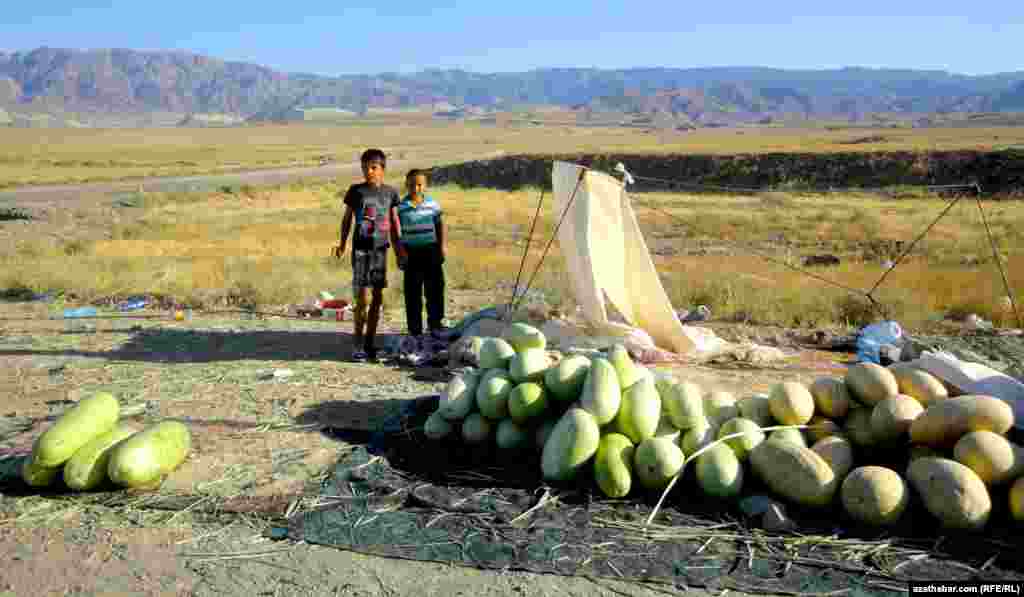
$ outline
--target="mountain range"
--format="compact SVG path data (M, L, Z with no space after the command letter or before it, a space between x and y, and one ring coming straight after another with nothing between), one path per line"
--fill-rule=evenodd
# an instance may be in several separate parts
M637 115L699 125L796 119L837 119L861 122L875 114L916 116L1024 111L1024 71L976 76L929 70L848 68L829 70L790 70L756 67L596 69L588 68L549 68L513 73L484 74L457 70L430 69L411 74L385 73L331 77L300 73L283 73L263 66L177 51L139 51L127 49L78 50L43 47L27 52L0 52L0 122L17 126L109 126L111 122L182 125L231 124L249 121L286 121L319 117L356 118L377 112L406 111L452 117L532 110L542 106L574 112L579 120L601 119L603 115Z

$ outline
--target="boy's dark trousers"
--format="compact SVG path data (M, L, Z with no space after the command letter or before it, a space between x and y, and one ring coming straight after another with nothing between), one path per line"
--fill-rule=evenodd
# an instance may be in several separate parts
M435 243L425 247L406 247L407 257L404 272L404 292L408 331L410 335L417 336L423 333L422 317L423 299L425 293L428 330L441 329L444 310L444 291L445 283L442 260L439 245Z

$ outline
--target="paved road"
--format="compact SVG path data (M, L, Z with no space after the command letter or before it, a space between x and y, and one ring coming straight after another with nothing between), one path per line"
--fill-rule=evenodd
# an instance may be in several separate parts
M357 176L361 165L357 162L327 164L321 166L239 171L240 172L168 177L159 177L121 181L20 187L0 191L0 199L25 207L41 203L54 203L64 205L79 200L85 196L108 195L135 191L141 188L149 192L203 190L215 186L225 186L246 184L255 185L274 185L302 179L325 179L340 176ZM401 168L412 165L413 159L389 160L388 169ZM497 151L489 154L472 156L464 159L486 159L500 156L505 152Z

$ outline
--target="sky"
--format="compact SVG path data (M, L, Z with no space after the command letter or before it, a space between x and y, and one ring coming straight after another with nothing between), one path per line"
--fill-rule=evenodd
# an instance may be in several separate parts
M26 51L42 46L83 49L116 47L143 50L183 50L229 60L251 62L284 71L326 75L367 74L456 68L478 72L513 72L552 67L595 68L753 66L826 70L848 66L942 70L971 75L1024 70L1024 3L1019 0L958 1L938 0L862 0L855 2L823 2L819 0L780 0L776 2L699 2L651 0L644 2L587 2L574 0L456 1L430 3L403 0L270 2L255 0L181 0L159 4L136 0L49 0L43 3L11 1L0 12L0 51Z

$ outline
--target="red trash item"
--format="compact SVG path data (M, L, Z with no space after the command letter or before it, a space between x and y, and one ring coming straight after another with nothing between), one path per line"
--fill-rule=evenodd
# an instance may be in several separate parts
M331 300L325 300L321 302L321 307L325 309L342 309L348 306L349 302L343 299L333 299Z

